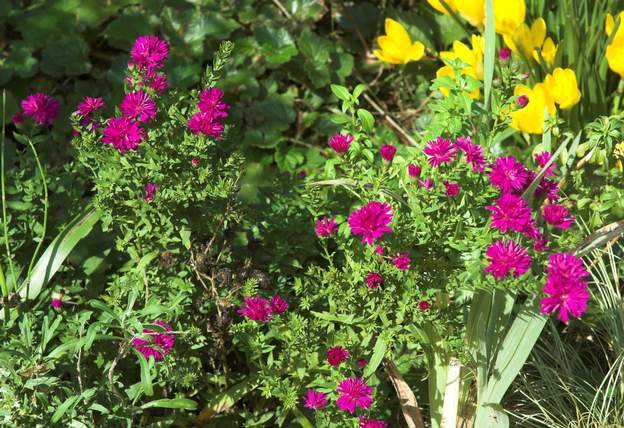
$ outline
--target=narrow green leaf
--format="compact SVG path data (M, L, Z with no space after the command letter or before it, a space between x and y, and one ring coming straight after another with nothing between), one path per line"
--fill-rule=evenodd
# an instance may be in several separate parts
M190 410L195 410L198 405L196 401L186 398L175 398L173 399L160 399L151 401L142 405L141 408L144 409L157 407L155 408L181 409Z
M368 110L362 109L358 109L357 111L357 115L361 122L363 129L367 132L372 132L374 129L374 123L375 121L373 116Z
M66 399L56 410L52 416L51 420L52 424L58 422L67 411L71 407L80 399L80 395L74 395Z
M501 405L496 403L484 403L477 409L475 422L474 426L477 427L500 428L509 428L509 419Z
M141 382L143 389L144 393L148 396L153 396L153 389L151 376L149 367L149 363L147 359L139 352L135 349L132 350L137 356L140 366L140 372Z
M494 72L496 41L493 0L486 0L485 3L486 16L485 29L485 40L484 63L484 94L485 110L488 111L490 106L490 101L492 84Z
M312 424L309 420L299 409L300 408L295 408L294 407L293 412L295 415L296 420L302 428L314 428Z
M374 347L372 356L367 364L363 373L363 377L367 378L373 374L377 369L381 363L385 354L387 347L386 341L381 338L378 338Z
M361 94L366 90L366 85L364 84L358 84L354 89L353 93L353 97L356 99L358 99Z
M201 424L213 417L215 415L228 410L239 400L257 387L258 383L258 377L252 374L237 384L234 385L211 400L201 412L196 419L197 424Z
M350 99L350 94L347 88L341 85L333 84L331 84L330 87L333 94L338 98L343 101L349 101Z

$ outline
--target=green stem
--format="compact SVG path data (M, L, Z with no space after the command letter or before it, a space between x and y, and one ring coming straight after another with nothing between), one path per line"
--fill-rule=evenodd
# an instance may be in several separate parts
M4 314L4 322L8 322L10 318L9 311L9 293L4 274L1 264L0 265L0 287L1 287L4 300L3 304Z
M612 109L612 115L614 115L618 113L622 96L622 95L624 91L624 79L620 79L614 100L614 101Z
M0 145L0 182L2 202L2 220L4 240L8 262L10 274L14 283L17 283L17 278L14 270L10 248L9 241L7 216L6 203L5 176L5 133L6 111L6 90L3 90L2 121L2 135ZM2 291L4 296L8 298L8 286L7 288L7 293L4 295L4 288Z
M41 237L36 247L30 262L26 277L27 283L26 300L29 298L30 277L34 264L45 238L46 234L48 214L48 207L49 203L48 198L48 192L45 174L41 164L36 150L30 138L28 138L27 141L33 153L43 185L44 191L44 212L42 232Z

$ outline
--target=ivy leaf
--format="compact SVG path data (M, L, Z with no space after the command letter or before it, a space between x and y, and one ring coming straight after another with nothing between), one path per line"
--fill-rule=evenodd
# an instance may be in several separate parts
M330 83L330 76L329 67L331 60L330 56L331 46L329 42L313 33L308 29L305 29L299 38L298 43L299 48L304 58L304 68L308 76L312 83L313 87L318 88L325 86Z
M289 32L283 28L262 27L255 28L254 35L261 48L261 52L268 64L275 65L279 65L287 62L299 52Z
M89 47L82 37L75 35L58 35L60 36L50 38L47 43L42 52L42 62L41 67L42 71L54 77L60 77L64 75L73 76L84 74L89 72L91 68L91 64L88 58Z
M148 21L149 17L144 14L125 14L120 16L109 24L104 31L104 34L107 38L110 46L128 51L131 47L133 41L139 36L152 33L153 31L152 27Z

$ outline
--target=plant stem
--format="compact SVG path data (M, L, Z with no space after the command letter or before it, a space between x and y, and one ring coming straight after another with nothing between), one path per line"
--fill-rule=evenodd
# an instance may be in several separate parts
M6 111L6 90L3 90L2 101L2 136L0 142L0 182L2 202L2 220L4 241L5 245L10 274L14 283L17 282L13 265L9 242L7 217L6 204L5 175L5 133ZM9 290L4 276L4 272L2 272L2 292L4 297L8 299ZM5 304L5 315L7 315L8 309ZM6 316L5 320L9 318Z
M44 212L42 232L41 237L36 247L31 259L26 276L27 286L25 300L29 299L30 277L33 266L46 236L48 213L48 207L49 203L48 198L48 192L45 174L41 164L36 150L30 138L28 138L27 141L33 153L43 185L44 191Z

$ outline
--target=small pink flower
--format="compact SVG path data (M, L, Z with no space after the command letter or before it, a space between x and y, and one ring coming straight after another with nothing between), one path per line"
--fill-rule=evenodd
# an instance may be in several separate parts
M435 140L429 141L426 145L423 151L428 157L427 161L431 166L436 167L445 164L450 164L454 162L458 149L459 148L448 139L444 139L439 137Z
M191 165L195 168L199 167L201 163L201 160L199 158L193 157L191 161Z
M105 106L104 100L100 97L90 97L86 96L78 105L75 113L83 117L89 116L96 111L101 109Z
M408 167L408 175L413 178L419 178L421 174L422 170L423 169L419 166L413 164L409 164Z
M368 360L364 358L361 358L356 361L356 365L357 365L359 369L364 369L368 363Z
M570 316L579 317L586 311L589 294L585 280L589 275L582 260L571 254L567 253L558 253L549 255L549 262L547 268L547 281L543 291L549 296L541 299L541 312L546 314L558 311L557 315L560 320L567 324Z
M166 332L157 332L151 329L143 329L143 337L134 337L131 342L133 346L136 350L144 355L147 360L151 356L153 356L155 360L162 360L167 355L173 347L175 342L175 334L170 332L172 331L172 327L161 320L157 320L155 321L151 322L164 328Z
M472 143L471 137L458 137L456 141L456 145L464 154L466 162L471 164L474 172L483 172L485 169L486 161L483 153L483 149L480 145Z
M543 209L543 218L547 223L552 225L557 228L563 229L567 229L573 224L575 220L574 216L571 216L568 211L564 206L556 204L547 204Z
M380 238L387 233L392 233L392 228L387 226L392 222L393 215L389 204L375 201L373 201L354 211L349 217L348 224L353 235L362 235L361 243L366 243L372 246L376 239Z
M51 305L54 310L60 310L62 306L62 299L59 297L52 297L51 301Z
M511 49L507 47L504 47L499 50L498 59L501 61L508 61L511 56Z
M365 281L366 283L369 288L374 289L376 288L383 283L383 279L381 275L379 273L375 272L371 272L366 276Z
M144 187L145 194L143 198L145 201L149 201L153 200L154 197L157 190L158 186L156 183L148 182Z
M534 157L536 161L541 168L545 167L552 157L551 152L545 151L535 154ZM554 161L546 170L544 176L547 177L555 175L556 164Z
M271 300L270 303L271 309L273 313L277 314L281 314L285 312L288 308L288 303L282 298L278 295L274 295Z
M245 303L239 307L238 314L251 320L262 322L267 322L272 318L273 310L269 301L260 296L250 297L245 297Z
M195 134L197 135L201 134L213 137L217 140L221 138L224 131L224 125L220 122L219 118L210 113L200 112L194 114L187 123L188 128Z
M138 37L135 41L130 54L132 64L145 69L149 70L161 68L169 53L169 48L167 42L153 35L152 35Z
M383 246L379 245L377 245L374 250L374 253L378 255L383 255L384 251L384 250Z
M523 232L532 221L531 210L524 200L518 196L511 194L504 194L496 200L495 205L488 206L485 208L491 212L491 227L499 229L503 234L509 230L512 231Z
M531 263L531 259L526 250L522 247L513 241L508 241L498 240L488 247L486 254L490 263L484 269L485 272L489 272L493 275L495 279L500 280L504 278L511 272L516 279L529 270Z
M431 178L427 178L419 182L418 185L423 188L427 190L430 190L434 188L433 180Z
M307 395L304 399L304 407L305 407L311 410L316 410L321 409L325 407L329 404L328 402L327 395L324 393L315 391L311 389L307 389Z
M410 255L408 252L404 252L398 254L393 257L393 263L396 268L400 270L404 271L409 269L411 260L410 259Z
M552 180L545 178L540 181L537 187L534 195L537 197L541 197L542 195L546 195L547 199L551 202L555 202L560 199L559 194L560 189L558 185L557 181Z
M517 103L518 107L523 108L529 103L529 99L528 96L524 95L521 95L516 98L516 105Z
M421 300L418 305L418 306L421 311L425 311L429 309L430 308L430 304L429 302L425 300Z
M51 125L54 119L58 116L60 109L60 103L54 98L48 95L41 93L34 93L22 101L21 102L21 107L24 115L31 117L35 122L36 124L47 125Z
M143 122L147 122L156 115L157 110L155 102L152 100L146 92L141 90L133 92L126 95L122 101L120 106L120 110L123 116Z
M385 144L381 146L380 150L380 154L383 159L391 163L396 153L397 149L394 145Z
M220 88L214 87L212 88L202 90L199 96L199 101L197 106L201 112L210 114L215 118L219 119L227 117L228 113L227 111L230 107L228 104L222 101L224 94Z
M363 379L352 377L341 381L337 389L337 391L342 395L337 399L336 404L340 409L350 412L351 414L355 413L356 408L367 409L371 407L372 403L372 396L373 388L366 384L366 383Z
M24 118L22 114L20 113L14 113L11 118L11 122L15 125L16 125L23 122Z
M360 428L384 428L388 425L387 424L384 420L370 419L365 418L361 416L359 417L360 423Z
M348 133L344 134L336 133L329 139L328 144L335 152L339 154L347 152L354 138Z
M145 137L145 132L138 124L138 123L126 117L109 119L106 126L103 131L102 143L114 146L121 154L129 150L136 150L141 142Z
M163 73L159 73L152 70L145 70L142 74L143 81L139 84L144 87L146 86L154 90L158 96L162 95L162 94L169 86L167 75Z
M327 360L330 365L335 367L339 365L350 357L349 351L342 347L338 346L330 348L327 352Z
M530 175L526 167L521 163L516 161L516 157L510 156L508 157L501 157L497 158L491 168L489 175L491 184L499 189L503 192L513 192L522 191L526 185L530 183Z
M460 191L460 187L458 183L454 182L450 182L445 180L444 182L445 190L446 195L450 197L454 197L458 195Z
M316 221L315 232L318 237L326 237L331 235L338 230L338 226L335 222L334 218L328 218L326 215L324 218Z

